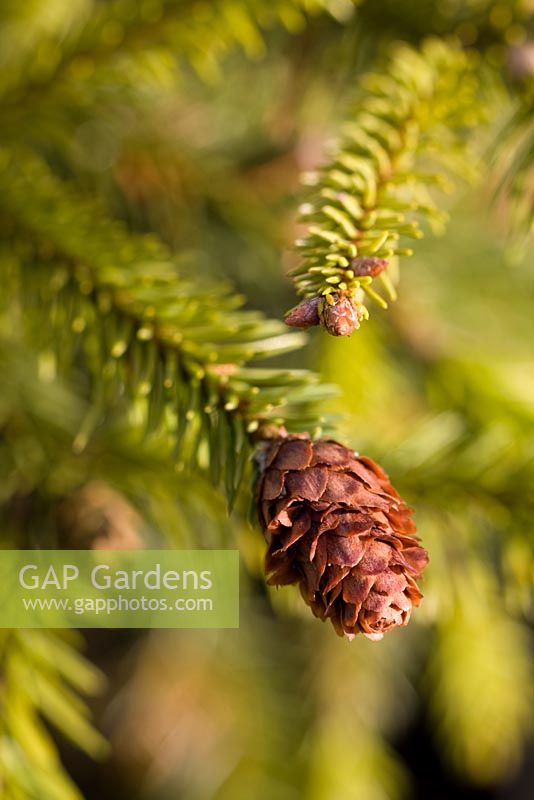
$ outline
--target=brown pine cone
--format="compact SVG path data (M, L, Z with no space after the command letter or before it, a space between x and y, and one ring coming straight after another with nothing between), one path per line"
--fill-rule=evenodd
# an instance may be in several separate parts
M304 599L318 618L330 619L338 634L350 638L360 632L373 639L380 639L385 631L408 623L412 608L419 605L422 595L415 581L427 564L427 552L419 544L410 510L390 484L384 471L369 458L360 457L344 446L332 440L311 441L307 436L290 436L267 443L260 459L263 470L258 486L258 503L260 520L267 540L266 569L269 585L298 584Z

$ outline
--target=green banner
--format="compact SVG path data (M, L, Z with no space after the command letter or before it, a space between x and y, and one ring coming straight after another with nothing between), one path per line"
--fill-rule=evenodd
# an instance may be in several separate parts
M0 550L0 628L93 628L235 628L239 626L239 558L236 550L116 550Z

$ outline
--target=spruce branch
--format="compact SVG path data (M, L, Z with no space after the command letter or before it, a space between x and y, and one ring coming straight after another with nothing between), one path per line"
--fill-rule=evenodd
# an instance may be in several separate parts
M1 151L0 172L5 189L0 200L6 221L26 243L20 286L30 269L37 295L25 300L43 305L45 315L36 345L53 353L57 370L70 369L81 355L92 376L94 405L76 439L75 448L82 450L106 407L125 407L148 433L166 431L173 439L178 466L209 466L215 484L223 477L229 499L234 500L247 463L248 443L261 425L283 425L292 431L308 430L318 436L327 420L317 412L316 402L332 395L333 387L319 384L317 376L305 370L269 369L257 367L249 362L282 354L303 346L303 334L288 333L281 322L265 319L261 313L241 309L242 300L225 285L185 280L179 277L176 260L162 243L151 237L130 234L122 224L110 221L96 204L85 201L52 174L44 162L30 151ZM48 342L44 333L48 327L52 333Z
M436 204L432 195L433 187L450 192L452 175L473 176L474 170L465 132L480 119L480 103L474 103L478 83L473 68L473 59L452 44L429 39L419 50L403 45L394 48L383 72L373 72L362 77L354 115L344 126L327 165L302 179L309 187L308 199L301 207L301 220L308 226L306 235L296 243L302 262L292 272L297 293L308 300L288 313L286 322L297 328L321 323L331 334L344 335L359 327L360 320L368 318L368 311L363 302L365 295L386 309L388 301L375 289L378 281L390 300L395 298L395 290L388 273L389 262L412 253L403 240L422 238L421 220L425 220L435 231L440 231L447 216ZM351 316L343 306L348 300L354 308Z
M51 736L43 722L43 718L77 746L94 758L101 758L107 752L107 743L88 721L88 709L81 696L98 693L102 689L103 678L99 671L85 660L79 651L81 638L74 631L62 632L43 630L5 631L0 634L0 672L2 680L0 726L0 789L3 799L14 800L21 798L32 800L81 800L81 794L64 771Z
M359 0L248 0L247 4L239 0L215 0L205 3L190 2L186 0L157 0L141 3L136 0L115 0L104 4L99 3L88 10L84 7L61 27L43 37L42 24L37 26L42 53L39 63L28 69L27 59L33 42L31 34L26 36L27 46L14 51L6 46L4 80L0 80L0 93L3 97L3 105L15 108L22 95L28 103L29 92L40 98L64 83L75 84L84 79L94 80L96 70L130 56L140 55L145 60L148 53L168 51L172 57L194 68L203 79L212 80L220 76L220 61L232 48L239 47L251 58L261 56L266 50L262 32L277 25L293 33L302 30L309 16L325 12L341 20L347 18Z

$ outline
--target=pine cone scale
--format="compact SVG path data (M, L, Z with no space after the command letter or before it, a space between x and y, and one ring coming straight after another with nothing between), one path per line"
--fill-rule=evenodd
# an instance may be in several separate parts
M326 468L322 467L310 467L299 472L288 472L285 482L286 491L292 497L297 499L315 501L319 500L330 501L326 495L330 476Z
M287 442L287 446L278 448L275 456L272 462L272 466L280 470L303 470L310 466L313 452L310 440L294 439Z

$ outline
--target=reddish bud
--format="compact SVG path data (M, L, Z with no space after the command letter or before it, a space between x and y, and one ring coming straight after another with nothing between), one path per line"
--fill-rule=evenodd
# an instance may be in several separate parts
M350 262L350 268L356 277L370 276L374 277L378 275L386 269L389 263L387 259L375 257L367 257L366 256L353 258Z
M359 328L361 316L358 308L349 297L336 295L332 304L325 303L322 313L322 322L327 332L334 336L347 336Z
M289 326L300 328L306 328L315 326L320 324L319 309L320 297L314 297L304 300L288 312L285 318L285 323Z

